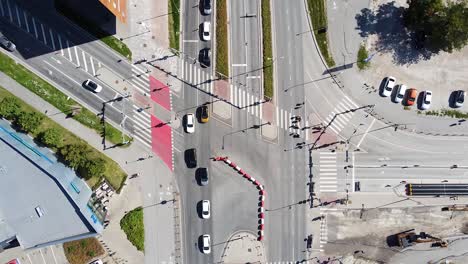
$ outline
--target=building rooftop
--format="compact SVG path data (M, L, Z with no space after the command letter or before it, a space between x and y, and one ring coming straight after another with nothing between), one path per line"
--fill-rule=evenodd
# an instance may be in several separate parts
M77 177L74 171L57 161L52 152L45 148L40 148L26 135L15 132L6 121L0 119L0 244L6 240L16 237L21 247L25 249L50 245L92 236L102 231L102 225L87 205L92 192L85 182Z

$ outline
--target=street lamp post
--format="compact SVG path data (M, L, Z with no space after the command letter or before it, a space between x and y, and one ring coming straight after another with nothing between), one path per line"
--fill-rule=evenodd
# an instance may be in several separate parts
M225 137L233 134L241 132L245 133L247 130L254 129L258 129L265 125L271 125L271 122L267 122L259 125L254 125L251 127L246 128L223 135L222 140L222 148L224 151L225 141Z

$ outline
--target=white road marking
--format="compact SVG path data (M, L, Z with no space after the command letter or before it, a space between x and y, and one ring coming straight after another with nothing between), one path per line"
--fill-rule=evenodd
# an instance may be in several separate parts
M53 49L55 52L55 43L52 30L49 28L49 32L50 36Z
M356 148L360 148L359 147L368 133L371 128L375 122L376 120L374 117L371 123L367 129L366 130L364 134L361 138L357 145L356 144Z
M194 43L198 42L198 40L183 40L184 43Z
M10 21L13 22L13 20L10 6L9 1L5 2L7 3L7 6L9 14Z
M90 57L90 60L92 71L93 76L97 76L96 75L94 64L93 57Z
M23 16L25 20L26 28L28 33L30 33L29 25L26 12L23 12ZM2 12L3 14L3 11Z
M47 46L47 42L46 38L43 24L41 22L40 26L41 24L41 29L43 38L44 40L44 42Z
M35 35L35 38L38 39L37 27L36 26L35 19L36 18L32 17L33 27Z
M48 62L44 60L43 61L43 62L53 68L57 71L62 74L66 77L73 82L78 85L82 85L76 81L72 78L64 73L54 66L52 65Z
M232 64L232 67L240 67L247 66L247 64L243 63L245 64Z
M4 15L4 11L3 6L4 5L0 4L0 11L2 15L3 17Z
M21 22L19 14L18 7L19 6L15 5L15 9L18 22L19 26L20 28L21 26Z
M53 248L51 245L50 247L52 254L53 257L56 264L58 263L54 252L53 249Z
M66 40L66 44L68 53L69 61L73 62L71 52L70 46L68 40Z
M75 57L77 61L77 66L80 67L80 63L78 53L77 47L75 46L74 45Z
M45 264L47 264L45 260L44 256L41 249L39 249L39 251L41 255L42 259L44 263Z
M354 170L355 161L354 152L351 153L352 168L351 172L352 176L352 182L351 184L352 188L352 192L355 192L355 168Z
M86 73L88 70L86 59L86 57L84 51L82 51L83 62L84 60L83 64L85 68Z

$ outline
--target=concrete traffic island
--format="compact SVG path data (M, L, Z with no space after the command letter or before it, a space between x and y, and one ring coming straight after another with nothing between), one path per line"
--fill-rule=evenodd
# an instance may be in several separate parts
M258 240L257 236L251 233L247 232L238 232L230 237L226 244L222 254L220 263L266 263L266 257L263 243Z

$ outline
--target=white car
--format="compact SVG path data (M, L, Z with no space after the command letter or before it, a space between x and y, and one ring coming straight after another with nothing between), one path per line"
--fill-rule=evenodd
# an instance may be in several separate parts
M431 104L432 98L432 92L428 90L423 92L423 99L421 105L421 109L425 110L429 109Z
M401 84L397 86L397 89L396 94L394 100L395 103L399 103L402 102L403 99L407 89L407 86L403 84Z
M205 254L210 254L211 252L210 239L210 235L206 234L202 236L202 252Z
M396 82L395 78L391 76L389 76L388 78L387 76L386 82L384 88L382 92L382 96L387 97L391 95Z
M102 86L101 86L95 82L89 79L83 83L83 85L84 87L96 93L100 93L98 92L102 91Z
M201 215L203 219L209 219L210 217L210 201L208 200L202 200L202 210Z
M195 131L194 119L194 115L190 113L186 115L186 124L185 122L186 128L186 132L189 133L194 133Z
M202 28L203 28L202 35L202 40L206 41L210 41L211 37L210 30L211 23L209 21L205 21L204 23L203 21Z

